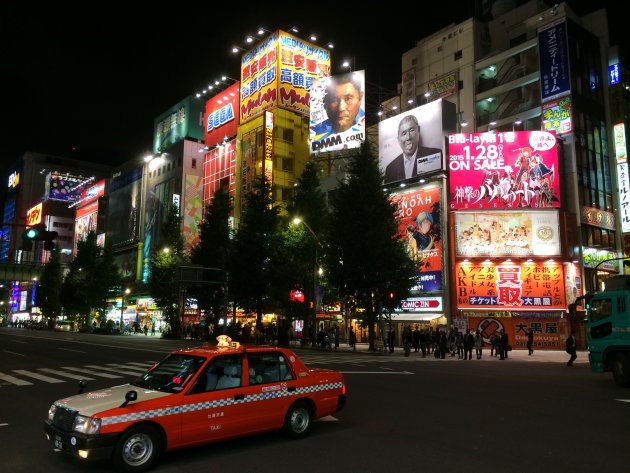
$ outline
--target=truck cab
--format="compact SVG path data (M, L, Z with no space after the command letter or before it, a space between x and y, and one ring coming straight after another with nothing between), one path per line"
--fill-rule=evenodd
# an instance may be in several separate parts
M594 294L585 296L587 311L587 331L589 354L589 362L592 371L597 373L612 372L613 378L617 385L623 387L630 387L630 276L624 275L610 276L605 283L605 290Z

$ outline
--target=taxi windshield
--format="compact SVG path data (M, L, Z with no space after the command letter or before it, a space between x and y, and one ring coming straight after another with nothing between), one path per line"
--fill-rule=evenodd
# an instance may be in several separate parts
M199 369L205 362L207 358L182 354L171 354L144 374L134 380L131 384L138 387L159 391L172 392L180 392L194 376Z

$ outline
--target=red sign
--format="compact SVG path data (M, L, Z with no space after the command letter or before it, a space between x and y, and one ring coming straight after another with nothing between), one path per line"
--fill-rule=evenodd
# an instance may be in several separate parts
M33 226L42 222L42 204L41 202L27 211L27 218L26 225L29 227Z
M240 82L236 82L220 93L211 98L206 102L205 115L204 143L210 147L223 143L226 138L229 139L236 135L238 123L238 110L239 90Z
M303 303L305 299L304 294L302 291L298 290L291 290L290 293L290 300L298 302Z

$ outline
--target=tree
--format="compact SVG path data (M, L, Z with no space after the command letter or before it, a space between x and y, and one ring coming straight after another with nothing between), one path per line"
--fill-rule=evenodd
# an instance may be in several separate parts
M226 280L228 257L231 245L231 229L229 225L229 219L231 207L229 194L221 188L214 195L212 200L204 212L204 219L200 222L199 229L200 238L198 244L191 249L191 263L213 269L203 272L210 274L214 281L220 281L220 283L206 284L197 292L199 307L204 310L207 324L216 323L218 318L227 316L227 307Z
M347 180L341 183L332 202L331 223L327 238L328 246L327 255L329 280L349 304L364 309L362 314L363 322L368 328L370 349L374 350L375 323L384 306L391 309L408 296L415 280L415 267L405 250L404 244L400 237L397 223L396 206L389 198L389 193L383 191L383 177L380 171L376 155L367 142L351 156ZM392 292L396 298L389 297Z
M54 326L55 321L61 314L61 302L60 295L63 278L63 274L58 249L53 249L47 264L45 265L39 281L36 297L36 304L40 309L44 317L49 320L49 326Z
M184 244L181 229L181 218L175 205L170 205L168 209L164 223L161 228L161 249L155 249L150 264L150 275L148 283L148 289L157 306L161 309L169 328L164 335L177 338L181 336L181 324L179 308L184 301L180 301L181 290L180 283L177 278L177 267L187 260L184 250Z
M256 326L258 330L262 330L262 315L266 307L270 306L269 291L274 284L273 275L274 265L282 263L277 260L277 250L280 244L277 232L279 221L279 209L273 206L270 184L264 175L257 178L251 190L244 197L244 206L242 219L234 241L233 251L230 260L229 285L231 293L235 300L247 313L256 312Z

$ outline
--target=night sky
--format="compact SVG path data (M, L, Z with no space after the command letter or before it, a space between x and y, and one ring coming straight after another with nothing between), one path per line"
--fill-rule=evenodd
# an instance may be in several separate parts
M474 1L445 1L432 5L425 2L388 3L384 2L335 2L289 3L258 3L265 6L254 10L246 7L237 12L223 7L177 11L181 5L171 4L165 10L148 9L142 15L125 11L99 11L64 13L59 10L43 11L34 6L29 13L4 12L0 35L3 46L1 58L5 105L1 125L0 169L2 173L26 151L36 151L115 165L150 151L154 118L189 94L193 94L222 75L239 79L239 56L230 52L233 44L246 48L244 37L262 27L270 31L298 26L300 38L315 32L322 47L332 40L332 74L343 72L343 59L354 58L354 70L366 70L366 82L395 91L401 75L401 54L413 47L416 41L452 23L457 23L475 15ZM577 2L590 4L590 12L603 3Z

